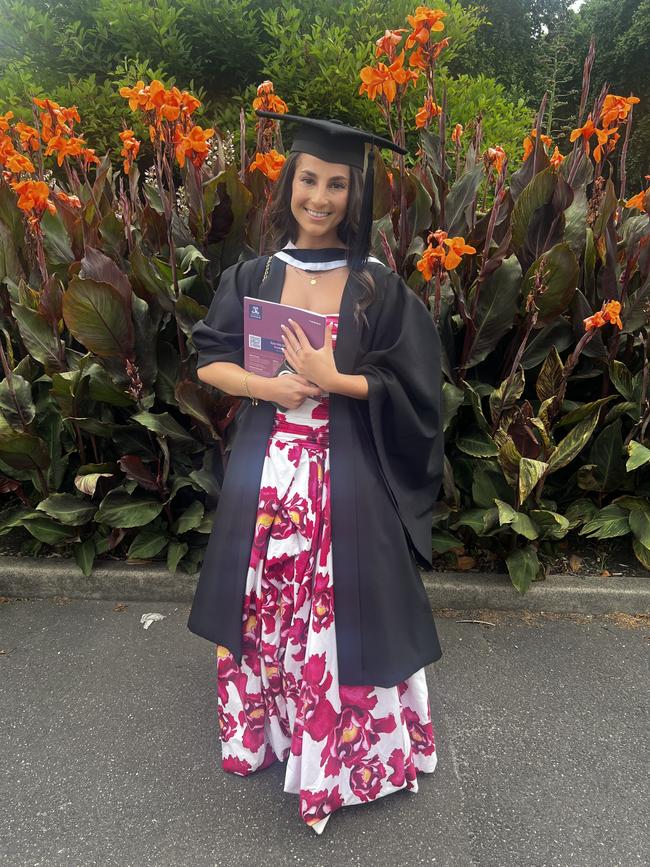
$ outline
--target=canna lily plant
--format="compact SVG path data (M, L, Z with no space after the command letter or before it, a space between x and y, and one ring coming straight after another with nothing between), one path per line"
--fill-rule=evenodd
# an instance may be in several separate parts
M374 102L390 135L401 145L408 129L420 137L414 164L395 154L389 166L376 153L373 253L398 272L428 306L442 336L445 452L443 492L431 533L434 552L449 559L481 546L504 560L518 591L544 576L547 553L569 540L629 537L640 564L650 570L650 336L650 190L627 193L625 159L637 97L611 95L605 87L587 112L593 45L586 59L579 115L566 152L542 133L545 99L519 154L507 154L498 142L483 142L481 118L464 128L449 115L444 87L439 86L436 64L448 46L444 12L422 6L375 42L373 61L360 70L359 96ZM194 123L198 99L156 80L120 89L126 115L114 141L123 161L120 172L88 147L77 111L46 100L33 100L31 124L0 114L0 364L0 532L20 538L26 554L53 547L72 553L86 575L97 556L166 561L169 569L194 572L200 564L218 495L238 402L198 382L191 328L206 312L223 268L266 249L266 213L285 156L278 123L257 117L252 154L247 149L246 111L241 113L239 154L231 137ZM288 112L270 81L263 81L252 107ZM408 89L422 90L421 107L407 117L404 100ZM149 134L154 163L140 174L141 141Z

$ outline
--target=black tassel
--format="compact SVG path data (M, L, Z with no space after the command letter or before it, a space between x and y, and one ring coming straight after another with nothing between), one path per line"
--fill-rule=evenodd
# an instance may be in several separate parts
M369 150L363 190L358 232L350 251L349 264L352 269L361 270L366 263L370 252L373 217L374 179L374 147L371 143Z

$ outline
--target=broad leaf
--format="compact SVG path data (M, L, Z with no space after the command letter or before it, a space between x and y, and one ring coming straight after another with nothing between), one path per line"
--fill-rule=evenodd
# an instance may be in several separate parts
M585 418L576 425L563 440L561 440L548 458L548 472L554 472L570 463L581 451L587 443L596 427L600 408L596 408Z
M124 359L133 355L134 339L130 308L125 303L119 291L109 284L75 277L69 283L63 298L63 312L65 323L77 340L88 349L100 357L118 357Z
M548 464L544 462L522 457L519 466L519 472L518 487L520 504L523 504L534 489L539 481L544 475L548 468Z
M128 528L146 525L159 515L164 505L159 499L141 494L129 494L123 490L113 490L104 497L95 516L96 522L107 524L112 527Z
M583 526L579 533L588 537L601 539L606 538L612 538L626 535L630 532L629 513L625 510L616 505L610 504L602 509L589 521Z
M633 534L645 548L650 548L650 513L640 510L632 510L629 514L629 524Z
M515 203L512 215L512 238L515 249L521 247L525 241L529 226L536 210L550 201L555 187L555 179L552 169L549 167L536 174L520 194Z
M553 511L542 509L535 509L530 511L530 516L540 532L540 538L548 540L559 540L565 537L569 531L570 527L570 521L565 517Z
M36 414L36 410L32 399L31 384L21 376L13 372L10 379L0 380L0 410L5 419L14 430L23 431L33 420Z
M96 553L95 543L91 538L84 541L73 544L73 555L77 564L85 577L89 577L92 573L92 569Z
M590 452L590 462L598 467L599 475L603 482L602 491L609 492L620 486L626 473L623 451L622 425L620 418L618 420L604 428L595 439Z
M548 355L538 375L535 386L538 398L542 402L557 395L562 384L564 367L556 347L552 346Z
M127 560L140 559L150 559L154 557L162 551L167 543L167 537L164 531L159 528L148 527L144 527L135 537L128 550L127 555Z
M462 175L452 186L446 198L445 207L445 216L446 230L450 237L461 235L466 236L467 226L465 215L466 210L473 200L483 179L483 165L477 165L474 169Z
M459 436L456 442L457 447L465 453L475 457L493 457L498 455L499 450L493 439L488 435L479 431L470 431L463 435Z
M547 325L557 320L558 316L566 310L572 301L578 283L579 269L577 259L566 243L559 243L546 252L536 261L531 265L524 279L522 289L524 301L533 288L536 270L541 266L544 276L544 284L546 288L543 294L536 298L536 302L539 312L537 326Z
M56 519L63 524L71 526L81 526L92 520L97 509L96 505L73 494L63 493L55 493L40 502L36 508L44 512L51 517Z
M496 498L495 503L497 507L499 516L499 522L501 526L508 525L517 533L530 540L534 540L539 536L538 531L528 515L517 511L508 504Z
M536 550L531 546L527 546L524 548L517 549L506 557L506 563L513 586L521 593L525 593L528 589L531 583L544 576L538 559Z
M509 256L482 286L477 309L476 320L476 332L468 358L466 366L471 367L483 360L496 346L499 341L511 328L516 314L521 280L521 266L515 256Z
M168 437L175 441L198 447L196 440L186 431L181 426L168 412L161 413L141 412L136 414L132 417L134 421L146 428L161 436Z
M626 472L632 472L650 461L650 449L636 441L632 440L629 444L628 449L628 454L629 456L626 465Z

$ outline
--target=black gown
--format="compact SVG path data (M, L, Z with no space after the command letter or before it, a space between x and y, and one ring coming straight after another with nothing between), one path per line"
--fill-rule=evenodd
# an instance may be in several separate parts
M340 373L366 375L370 387L367 401L331 393L329 407L331 483L331 524L339 680L342 685L394 686L442 655L434 621L417 565L431 566L431 519L442 476L444 442L441 411L440 338L427 308L401 278L379 262L370 261L367 266L376 283L376 298L366 309L367 325L354 322L354 302L364 291L352 274L347 281L341 303L335 361ZM229 649L239 663L242 649L241 611L253 537L264 457L275 414L272 403L243 401L215 518L188 623L192 632ZM198 367L223 360L243 365L243 297L247 295L280 302L286 263L274 256L267 279L262 282L267 256L235 264L224 271L207 316L195 326L191 339L199 352ZM304 261L325 256L331 251L291 250Z

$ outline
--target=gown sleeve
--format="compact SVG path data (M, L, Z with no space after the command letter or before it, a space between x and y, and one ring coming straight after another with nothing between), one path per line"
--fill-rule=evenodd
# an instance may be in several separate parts
M431 566L432 550L431 541L432 511L438 495L442 478L444 450L441 410L441 344L438 331L426 307L399 275L389 272L379 300L381 306L370 345L354 372L367 376L368 384L368 410L371 432L382 472L412 543L426 565Z
M224 270L207 314L204 319L197 322L192 331L192 341L198 353L197 368L216 362L230 362L243 366L244 357L243 310L243 299L245 295L253 295L252 288L251 261L237 262Z

